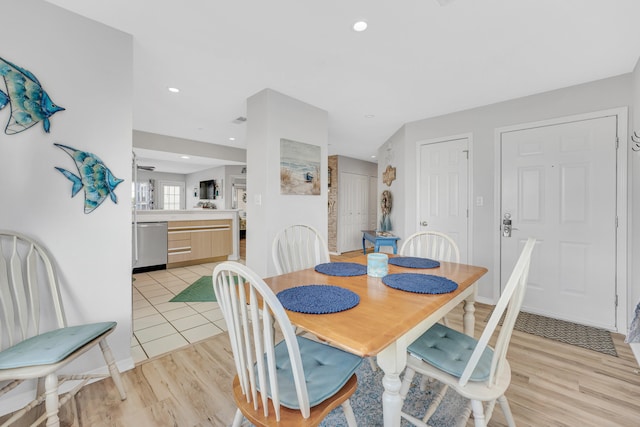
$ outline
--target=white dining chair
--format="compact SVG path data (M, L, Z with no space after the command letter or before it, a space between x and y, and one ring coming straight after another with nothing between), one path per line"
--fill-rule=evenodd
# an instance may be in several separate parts
M286 227L279 232L274 239L272 245L272 255L276 270L278 275L313 267L319 264L330 262L329 251L324 239L314 227L300 224ZM373 357L369 357L369 362L371 367L374 371L378 368Z
M213 288L227 326L237 373L233 381L232 392L237 408L233 426L239 427L245 418L255 426L294 425L314 426L319 424L331 410L341 405L349 426L356 427L356 422L349 400L357 387L356 370L363 359L323 343L295 335L293 327L281 303L266 283L247 267L238 263L228 261L217 265L213 271ZM276 343L275 330L282 332L283 339Z
M532 253L536 242L535 238L529 238L525 245L508 281L479 340L440 324L435 324L408 347L407 365L400 391L401 398L405 399L415 373L419 373L439 381L441 386L423 418L419 419L402 411L402 417L419 427L427 427L426 422L435 411L449 388L471 400L471 411L466 410L466 419L473 413L475 427L486 427L491 417L496 401L500 404L509 427L516 427L505 393L511 381L511 371L506 355L512 333L525 293ZM495 347L491 348L488 344L506 310L506 314L497 336Z
M75 396L90 381L111 376L122 400L127 398L119 372L105 337L116 329L116 322L110 321L69 326L67 323L53 263L46 250L34 240L19 233L0 230L0 385L0 397L13 390L25 380L37 380L37 392L34 400L8 418L2 426L14 425L15 422L45 401L45 412L31 425L39 425L46 419L47 427L60 426L58 412L60 407ZM60 370L90 349L97 346L101 349L109 374L57 374ZM59 397L59 385L70 382L65 393Z
M399 254L405 256L424 257L440 261L460 263L460 254L458 246L452 238L444 233L433 231L424 231L415 233L408 237L404 242L400 249Z
M399 254L403 256L423 257L439 261L460 263L460 254L458 246L452 238L445 233L434 231L421 231L410 235L404 242L400 249ZM425 391L427 383L430 379L424 375L420 383L420 389ZM447 317L443 316L441 321L445 326L449 326L449 322Z
M278 232L273 241L272 246L272 256L276 269L278 275L313 267L322 263L326 263L330 261L329 253L327 245L324 239L315 228L307 225L297 224L285 228Z
M460 252L458 247L454 240L447 234L435 231L424 231L415 233L408 237L400 248L399 254L403 256L408 256L428 258L439 261L460 263ZM444 316L441 321L447 326L449 326L448 318Z

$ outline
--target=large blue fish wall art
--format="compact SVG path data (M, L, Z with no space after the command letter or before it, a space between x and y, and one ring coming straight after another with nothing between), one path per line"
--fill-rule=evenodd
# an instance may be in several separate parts
M51 124L49 119L54 113L65 110L53 102L36 77L31 72L12 63L0 57L0 74L3 78L6 86L6 93L0 90L0 111L10 103L11 115L5 129L5 134L10 135L16 134L26 130L42 121L45 132L49 133Z
M58 167L54 167L73 183L72 190L72 197L74 197L80 190L84 188L84 213L87 214L92 212L104 202L108 195L114 203L117 203L117 197L114 192L115 188L124 180L115 177L106 165L95 155L91 153L78 150L74 148L60 144L55 143L53 144L66 152L75 162L78 173L77 175L65 169Z

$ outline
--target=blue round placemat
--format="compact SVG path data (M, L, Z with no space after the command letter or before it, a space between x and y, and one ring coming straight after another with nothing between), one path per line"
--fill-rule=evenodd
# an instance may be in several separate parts
M340 312L354 307L360 302L360 297L355 293L347 289L336 286L311 284L287 289L278 293L277 297L285 308L291 311L312 314L326 314Z
M389 264L409 268L417 268L421 269L436 268L440 266L440 262L432 259L416 257L395 257L389 259Z
M332 262L328 263L325 263L315 266L315 271L324 274L332 276L356 276L363 275L367 274L367 266L361 264L345 262Z
M408 273L401 273L399 274L392 274L385 276L382 280L384 284L392 288L415 293L430 294L440 294L452 292L457 289L458 284L444 277L424 274Z

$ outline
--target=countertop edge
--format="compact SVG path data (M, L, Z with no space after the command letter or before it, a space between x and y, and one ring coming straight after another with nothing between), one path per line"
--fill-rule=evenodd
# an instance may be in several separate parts
M236 219L238 216L238 210L186 210L182 211L136 211L137 222L159 222L179 220L196 220L219 219Z

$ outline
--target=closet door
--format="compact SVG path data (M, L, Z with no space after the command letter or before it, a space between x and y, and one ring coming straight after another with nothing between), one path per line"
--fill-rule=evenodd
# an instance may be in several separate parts
M368 208L369 212L368 229L373 230L377 229L378 227L377 215L378 211L377 182L377 177L369 177L369 193Z
M461 262L466 263L468 259L468 241L469 223L468 210L469 188L469 161L468 157L469 139L465 137L422 142L418 144L419 167L418 190L418 206L417 231L435 231L447 234L456 242L460 251Z
M370 225L369 216L369 176L342 172L341 171L339 181L339 221L338 225L339 245L339 252L346 252L361 249L362 245L362 230L369 229Z

